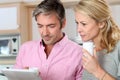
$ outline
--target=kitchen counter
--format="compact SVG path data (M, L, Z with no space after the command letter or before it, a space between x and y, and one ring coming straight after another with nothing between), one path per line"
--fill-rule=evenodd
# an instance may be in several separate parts
M12 65L0 65L0 80L8 80L7 77L3 76L1 70L1 69L8 68L8 67L11 68L14 66Z
M0 74L0 80L8 80L5 76L1 76Z

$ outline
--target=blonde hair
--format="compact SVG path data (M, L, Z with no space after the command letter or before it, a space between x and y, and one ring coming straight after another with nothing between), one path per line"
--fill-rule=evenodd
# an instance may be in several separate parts
M101 47L105 48L106 50L107 48L107 52L109 52L113 51L114 48L116 44L120 39L120 30L119 28L114 21L111 15L111 11L110 11L109 7L105 1L106 0L82 0L74 7L74 11L77 12L81 12L81 11L83 12L93 19L97 22L99 23L100 22L105 22L105 26L101 29L100 34L101 34L103 35L101 39Z

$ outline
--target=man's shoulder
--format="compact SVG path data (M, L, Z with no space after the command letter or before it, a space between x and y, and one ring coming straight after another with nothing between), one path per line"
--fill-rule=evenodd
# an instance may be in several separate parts
M82 48L81 45L80 45L77 43L71 40L70 39L68 45L75 47Z
M40 40L35 40L37 41L28 41L22 44L22 46L34 46L38 44L40 44Z

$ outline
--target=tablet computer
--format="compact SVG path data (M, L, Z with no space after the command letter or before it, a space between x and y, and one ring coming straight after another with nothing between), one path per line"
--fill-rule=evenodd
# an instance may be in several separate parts
M39 72L38 71L33 69L34 70L30 69L31 70L27 69L3 69L1 70L4 75L9 79L7 80L41 80L40 75L39 77Z

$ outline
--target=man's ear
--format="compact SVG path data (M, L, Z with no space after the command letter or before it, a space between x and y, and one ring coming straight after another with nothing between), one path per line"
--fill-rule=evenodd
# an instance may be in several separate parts
M64 18L62 22L62 28L65 28L66 24L66 18Z

